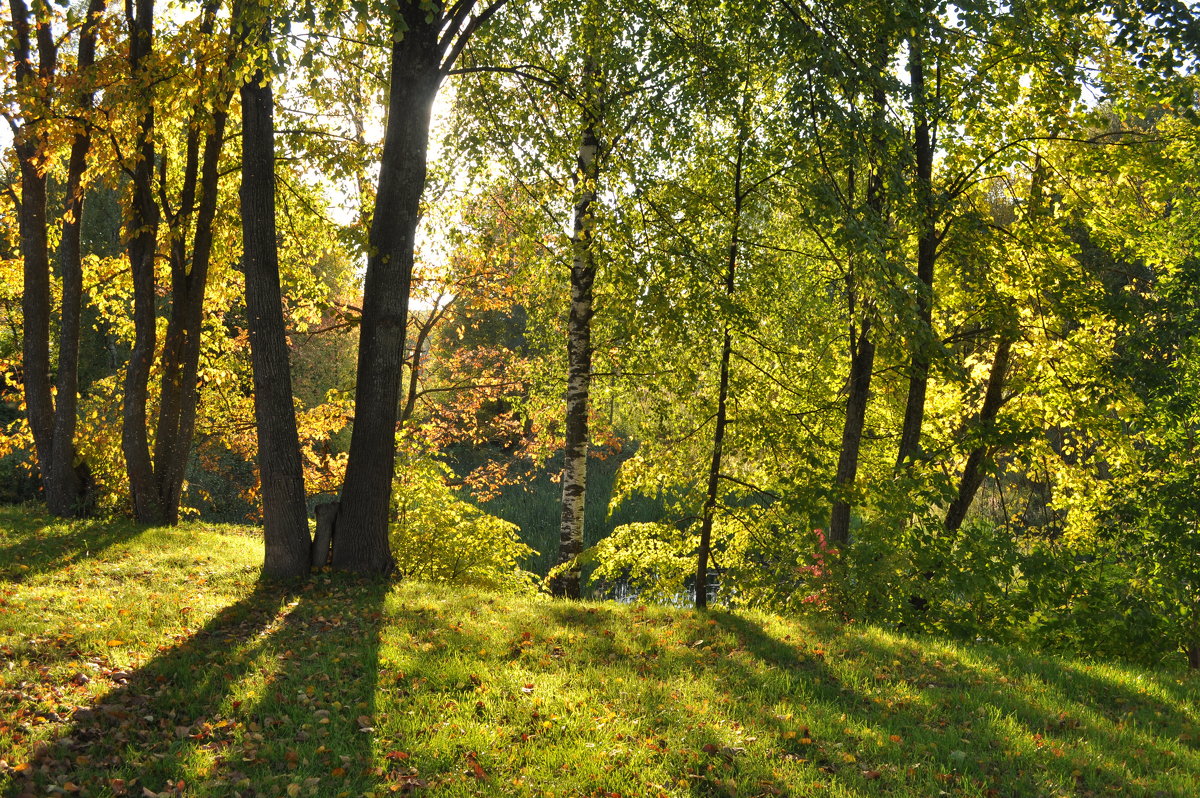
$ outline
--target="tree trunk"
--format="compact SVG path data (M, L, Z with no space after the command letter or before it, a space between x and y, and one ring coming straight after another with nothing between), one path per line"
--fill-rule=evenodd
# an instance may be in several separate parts
M729 390L729 376L732 347L732 333L730 327L726 322L723 336L719 375L717 410L705 501L702 510L695 582L695 607L702 610L708 605L708 568L711 551L711 539L718 494L723 452L723 445L727 423L727 405ZM735 277L740 245L740 229L743 203L742 178L746 140L745 119L740 126L734 178L734 204L725 281L725 297L732 298L735 288ZM749 109L743 104L743 115Z
M306 504L279 276L275 213L275 168L273 93L267 77L260 69L241 87L243 156L241 194L243 258L255 396L255 414L258 442L258 462L262 495L265 546L263 576L274 579L296 579L308 575L311 557ZM258 44L269 44L270 33L268 20L253 20L260 27Z
M592 358L591 325L593 314L593 289L596 273L593 245L594 215L599 169L599 141L596 133L595 98L589 92L583 116L583 126L577 163L571 273L570 277L571 299L568 321L568 375L566 397L565 436L559 547L555 566L566 566L551 582L551 593L560 597L579 598L581 574L578 558L584 547L589 426L591 362ZM599 73L591 56L584 61L583 80L585 87L594 87Z
M123 442L136 518L146 523L176 523L194 426L198 399L197 380L203 305L213 241L213 228L219 188L219 163L231 94L223 93L214 100L210 131L202 137L200 120L194 117L186 135L183 182L178 208L174 215L164 203L163 213L170 231L167 256L171 271L171 308L161 358L161 380L153 457L149 447L147 401L149 376L155 348L155 286L154 263L158 247L157 235L160 223L151 185L155 155L152 144L142 142L143 155L136 172L130 230L141 229L141 234L131 234L129 247L135 282L135 345L127 375L126 428ZM204 8L200 30L205 35L212 35L217 5L210 0ZM153 130L153 101L147 94L148 105L139 136L151 137ZM201 63L196 77L202 84L214 78ZM144 75L140 58L132 67L135 78ZM131 32L141 23L130 22ZM188 247L189 233L192 237L190 253Z
M935 268L939 243L936 231L936 214L932 193L932 171L935 143L928 111L925 83L922 33L910 37L910 70L913 113L915 124L914 134L915 186L920 212L920 218L916 270L918 283L916 297L918 321L918 331L910 343L909 385L901 437L897 458L897 468L918 455L924 417L931 355Z
M984 476L986 463L992 448L986 441L987 433L993 429L1004 400L1003 395L1013 337L1007 334L1002 334L998 344L978 420L978 433L984 437L969 454L960 479L957 495L948 508L944 523L945 530L952 535L960 529Z
M187 226L178 225L179 252L172 256L172 306L162 357L162 379L154 458L155 489L162 512L167 523L177 523L183 483L194 431L199 394L197 386L203 319L203 309L213 242L213 232L219 185L218 163L223 144L227 114L223 108L213 113L213 128L205 140L203 157L199 167L200 196L189 262L183 242ZM190 217L191 199L185 192L180 211ZM194 160L184 171L195 174Z
M154 474L148 445L147 410L148 383L157 341L155 305L156 288L155 263L159 219L152 186L155 151L153 140L154 118L146 61L152 52L154 0L134 0L136 6L126 5L130 40L129 47L130 72L134 82L145 84L145 107L139 120L135 147L137 160L133 170L131 202L127 210L126 233L133 285L134 341L126 371L123 413L122 446L129 480L135 518L142 523L155 524L165 522L154 486Z
M871 324L869 319L864 319L856 339L851 331L852 350L844 426L835 484L836 495L831 514L828 539L832 546L843 546L848 542L851 513L849 494L852 489L856 478L873 373L876 346L871 338Z
M24 316L23 357L27 411L49 511L56 515L68 517L87 513L90 504L86 465L77 468L74 442L77 423L79 344L83 298L81 228L84 199L83 178L91 145L90 121L85 119L82 129L73 136L69 155L60 254L63 287L58 348L57 399L51 393L50 354L50 268L46 177L38 164L45 139L27 120L13 141L22 174L22 193L18 214L24 270L23 312ZM94 91L88 86L88 73L95 63L96 27L105 7L105 0L89 0L85 22L80 32L76 70L83 79L76 101L81 115L85 117L94 105ZM11 1L15 46L15 72L19 84L35 80L31 51L29 10L23 0ZM51 78L57 71L57 49L47 24L37 26L38 51L38 77Z
M847 277L850 330L851 361L847 387L847 399L841 446L835 482L835 499L831 513L828 540L833 546L843 546L848 543L851 514L850 496L856 479L873 374L876 346L872 338L872 318L874 314L870 303L864 308L857 336L854 329L854 319L859 283L852 258ZM883 224L884 195L883 164L885 158L883 133L880 129L886 116L886 89L880 77L873 91L873 121L876 128L872 142L876 163L867 183L866 206L876 224ZM877 43L880 70L886 64L886 41L881 38ZM854 195L853 179L851 175L848 194L852 201Z
M405 4L394 25L407 24L407 31L398 30L392 46L388 114L377 196L371 226L360 331L354 422L348 461L333 538L333 565L336 569L386 575L394 568L388 540L388 526L395 461L395 438L415 240L426 173L428 134L432 105L442 78L437 21L427 23L424 11Z

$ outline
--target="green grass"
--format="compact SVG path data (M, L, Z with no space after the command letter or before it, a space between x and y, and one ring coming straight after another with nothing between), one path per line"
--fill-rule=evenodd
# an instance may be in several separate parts
M861 628L823 628L769 616L594 603L562 603L415 584L386 585L322 574L292 594L256 584L259 544L251 529L194 525L168 531L105 523L50 524L23 510L6 509L0 515L0 789L10 795L348 796L406 794L448 796L980 796L1200 796L1200 679L1192 675L1040 657L996 647L955 645Z

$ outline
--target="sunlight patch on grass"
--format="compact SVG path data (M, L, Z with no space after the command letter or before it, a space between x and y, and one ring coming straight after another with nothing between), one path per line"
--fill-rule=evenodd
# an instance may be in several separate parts
M766 615L531 599L416 584L391 585L322 574L291 594L256 583L261 541L243 528L194 526L172 530L35 521L23 511L0 510L0 548L22 552L26 569L5 568L0 579L0 788L11 794L254 796L583 796L958 795L979 798L1034 795L1190 796L1200 794L1199 680L1191 675L1034 656L992 645L972 646L866 628L810 625Z

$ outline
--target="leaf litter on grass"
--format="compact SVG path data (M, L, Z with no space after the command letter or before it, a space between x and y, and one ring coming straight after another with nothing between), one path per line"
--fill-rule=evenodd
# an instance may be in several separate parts
M258 586L253 578L260 545L253 538L208 528L183 535L151 529L113 542L102 552L30 566L31 575L0 582L0 710L0 784L8 795L345 796L419 794L454 796L766 796L770 795L1189 796L1200 794L1196 677L1044 658L997 647L964 646L867 629L820 627L757 614L701 613L660 607L556 602L413 584L386 585L322 574L293 594Z

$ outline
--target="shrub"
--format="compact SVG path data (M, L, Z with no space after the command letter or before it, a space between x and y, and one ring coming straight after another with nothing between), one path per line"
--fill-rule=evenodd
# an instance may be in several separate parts
M528 593L535 592L535 576L521 567L521 562L538 553L520 541L517 526L487 513L460 497L449 482L451 471L444 463L429 457L418 457L409 460L400 470L394 484L394 513L391 528L391 541L398 572L404 577L425 581L463 584Z

